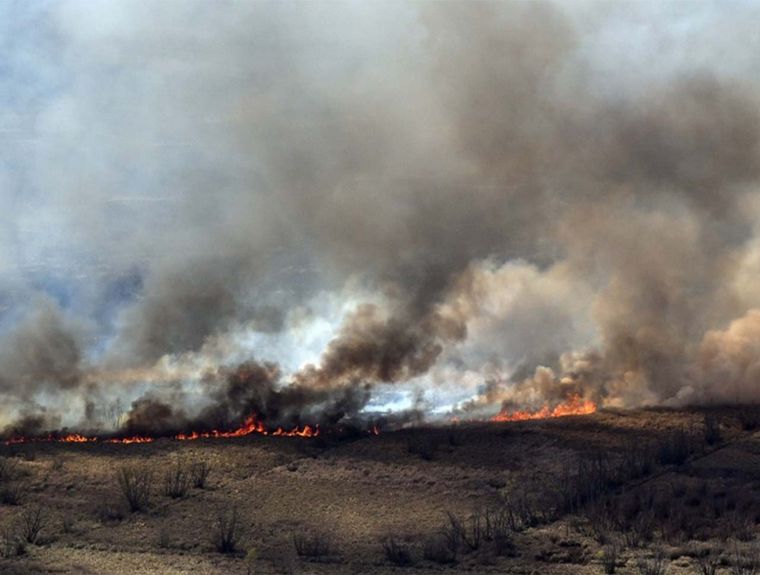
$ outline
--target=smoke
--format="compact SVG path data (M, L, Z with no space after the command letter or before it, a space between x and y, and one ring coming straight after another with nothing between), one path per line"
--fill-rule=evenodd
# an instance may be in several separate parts
M121 421L132 433L233 424L254 411L276 424L333 423L361 415L385 397L395 410L494 410L502 401L525 405L559 401L571 393L616 406L753 399L753 340L760 255L758 178L760 131L753 22L758 7L540 3L334 3L266 2L239 4L115 2L98 4L76 1L6 8L7 68L1 87L0 145L7 160L0 167L0 207L14 216L0 223L0 396L0 424L37 412L60 415L63 425L105 426L105 407L118 400L132 407Z

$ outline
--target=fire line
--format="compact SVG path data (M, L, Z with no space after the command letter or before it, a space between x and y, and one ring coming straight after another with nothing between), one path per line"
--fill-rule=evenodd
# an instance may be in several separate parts
M597 405L593 401L581 398L579 395L573 395L564 402L559 404L552 408L547 405L536 411L520 410L509 411L505 407L497 414L491 418L491 421L498 422L505 422L544 419L574 415L586 415L594 413L597 409Z
M233 438L256 434L267 436L311 438L319 436L320 432L319 426L306 425L302 427L297 426L289 430L279 427L273 430L268 429L263 422L254 415L247 418L241 426L233 430L226 430L194 431L175 435L170 438L181 442L202 439ZM123 437L104 438L73 433L71 434L57 435L51 434L40 437L13 437L5 441L6 445L29 443L97 443L134 444L150 443L156 440L156 437L145 435L138 435ZM373 427L371 434L377 435L377 428Z

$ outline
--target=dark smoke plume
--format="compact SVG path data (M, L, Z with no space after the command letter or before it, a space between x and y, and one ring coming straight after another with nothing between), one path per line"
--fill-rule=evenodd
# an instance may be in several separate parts
M30 413L58 413L64 426L105 427L108 420L135 433L230 425L256 411L272 424L335 423L394 405L397 412L494 411L503 403L542 406L576 393L610 407L751 400L757 396L756 315L760 309L760 119L753 26L760 14L755 6L471 2L345 3L256 2L218 9L204 2L153 4L116 1L98 6L75 0L22 13L40 24L30 30L9 13L4 36L15 38L1 94L10 94L0 136L9 169L0 171L2 206L12 222L0 224L0 362L1 426ZM117 399L132 407L124 419L103 415Z

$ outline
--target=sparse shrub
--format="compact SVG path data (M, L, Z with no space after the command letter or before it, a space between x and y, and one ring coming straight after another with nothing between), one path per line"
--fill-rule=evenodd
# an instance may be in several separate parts
M746 406L738 411L737 416L742 429L745 431L753 431L760 428L760 406Z
M487 541L493 542L493 550L496 556L515 556L515 548L512 531L507 513L502 509L496 509L492 508L486 510L483 516L483 538Z
M443 530L447 537L452 541L452 545L458 550L461 542L467 550L472 551L479 549L483 533L483 522L480 513L476 512L463 520L451 512L447 512L448 526Z
M667 437L660 442L659 451L659 460L662 465L682 465L687 459L691 450L691 442L688 433L684 430L678 430L673 432Z
M241 527L236 509L221 511L217 514L216 527L213 533L213 545L217 552L221 553L230 554L235 552L239 543Z
M603 546L601 557L602 566L605 574L612 575L615 573L619 556L620 549L616 542Z
M140 466L124 466L117 470L117 480L122 493L129 507L130 511L137 512L146 509L149 503L153 478L153 474L149 468Z
M425 540L423 548L423 557L428 560L441 564L450 564L456 562L456 553L453 553L449 542L444 535L439 533L429 537Z
M293 532L292 539L294 547L298 556L312 558L319 558L331 555L332 551L332 542L330 537L326 534L314 532Z
M190 468L190 474L193 487L200 489L205 489L211 469L210 465L205 461L199 461L192 464Z
M630 520L621 522L619 528L623 533L625 544L629 547L636 548L640 547L646 542L651 541L654 528L654 517L651 511L647 510L639 513Z
M622 457L619 467L619 475L621 481L640 478L647 475L653 471L655 461L655 457L651 446L643 445L635 439L631 438L626 441L621 452Z
M21 556L26 555L26 542L14 528L8 525L3 528L0 550L0 554L3 558L10 559Z
M711 550L704 550L704 551L696 554L695 559L698 569L699 575L716 575L718 567L720 564L719 556Z
M15 460L7 457L0 457L0 482L4 482L13 479L16 475L17 464Z
M704 436L705 442L709 445L718 445L722 440L720 422L719 418L713 413L707 412L704 416Z
M50 471L53 473L60 473L64 468L64 459L61 457L56 457L51 460L50 465Z
M411 552L408 546L401 544L396 538L391 535L383 539L382 545L386 559L395 565L400 566L408 566L414 563Z
M48 516L41 504L33 507L24 510L21 516L21 526L23 539L28 543L35 544L38 540L42 530L46 524Z
M125 510L121 502L116 502L109 498L103 498L97 505L95 509L95 513L99 521L104 524L112 522L118 522L123 520L126 516Z
M557 519L559 510L558 495L557 489L543 478L537 476L533 478L525 478L519 489L509 490L502 490L501 495L502 504L510 527L513 531L519 531L526 528L533 527L550 522Z
M415 433L407 439L407 452L418 456L422 459L428 461L434 460L438 450L438 442L434 436L422 433Z
M163 491L166 496L173 498L183 498L189 493L191 479L190 475L181 463L177 462L173 468L166 471L164 475Z
M0 503L7 505L19 505L21 501L26 493L26 490L20 482L9 482L4 484L0 485Z
M159 530L158 535L158 539L157 543L159 548L165 549L170 547L170 538L169 533L166 527L162 526Z
M730 571L732 575L756 575L760 570L760 549L756 543L748 548L740 549L738 545L734 545L734 550L731 559Z
M73 516L67 513L63 513L61 517L61 528L64 533L74 533L74 528L75 522Z
M257 559L258 559L258 552L256 548L251 548L246 552L244 560L246 567L246 575L253 575L255 571Z
M653 557L641 557L637 559L637 564L638 570L641 575L666 575L668 568L666 560L662 552L658 551Z

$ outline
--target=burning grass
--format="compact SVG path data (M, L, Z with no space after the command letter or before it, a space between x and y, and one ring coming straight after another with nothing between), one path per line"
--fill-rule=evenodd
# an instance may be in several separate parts
M288 430L281 427L270 429L254 414L248 417L239 427L229 430L211 429L213 430L183 432L171 435L170 438L179 441L190 441L202 439L211 439L234 438L256 434L265 436L310 438L320 436L319 426L306 425L302 427L296 426ZM151 443L158 438L150 435L135 435L108 437L103 437L95 435L85 435L77 433L51 433L43 436L13 436L5 440L5 445L11 445L29 443L95 443L128 444ZM378 430L373 427L374 435Z
M412 565L421 575L444 569L450 572L554 572L637 572L639 559L655 558L657 540L668 545L669 573L699 572L702 552L690 551L680 559L672 549L689 549L697 541L729 573L750 562L759 514L750 470L725 471L723 465L746 465L758 447L735 413L714 410L712 423L703 414L660 411L624 414L600 412L593 416L495 425L486 422L391 432L370 440L367 434L340 441L270 441L260 436L225 442L159 442L134 448L34 443L2 446L9 458L0 461L1 483L22 485L27 490L19 505L2 507L9 519L8 554L17 542L30 557L6 561L59 560L61 548L86 566L90 545L103 561L105 547L121 554L148 553L155 565L187 555L197 572L312 572L319 575L377 574ZM21 526L40 507L48 518L34 544L27 541ZM427 460L410 448L409 438L437 445L435 456ZM720 442L709 442L708 425L720 428ZM735 553L714 543L727 539L737 542ZM65 514L75 519L66 529L57 519ZM116 569L93 567L94 572L119 573ZM62 573L78 572L62 564Z
M596 412L597 406L593 401L583 398L579 395L573 395L564 401L552 407L545 405L541 408L535 411L521 410L512 410L506 407L502 409L499 413L491 418L491 421L498 422L507 422L531 420L545 419L575 415L588 415Z

